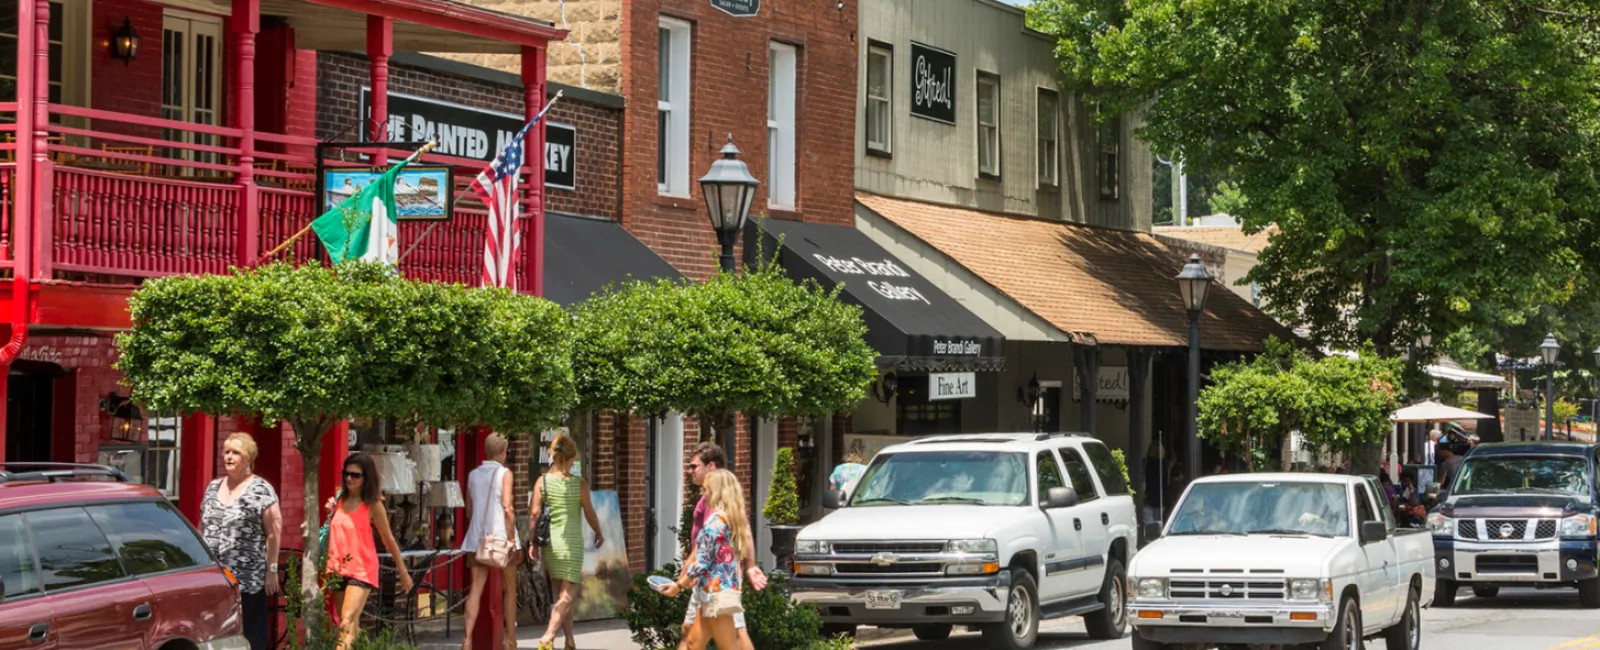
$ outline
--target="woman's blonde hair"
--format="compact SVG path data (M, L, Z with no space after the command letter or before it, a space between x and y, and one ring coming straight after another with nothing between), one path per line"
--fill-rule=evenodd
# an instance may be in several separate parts
M721 512L730 528L730 534L733 540L736 552L741 561L748 558L753 549L753 543L748 534L748 519L743 492L735 475L728 470L718 469L709 473L705 479L706 497L709 509L713 512Z
M484 459L494 459L499 457L505 453L508 447L508 441L504 435L498 432L495 432L486 437L484 444Z
M566 467L577 457L577 443L567 434L560 432L550 444L549 449L552 459L552 465Z
M224 442L224 447L231 443L236 443L239 447L240 451L246 456L248 462L253 465L257 458L259 453L259 446L249 434L241 432L236 432L227 437Z
M845 454L844 459L844 463L855 464L863 464L862 454L855 451L850 451Z

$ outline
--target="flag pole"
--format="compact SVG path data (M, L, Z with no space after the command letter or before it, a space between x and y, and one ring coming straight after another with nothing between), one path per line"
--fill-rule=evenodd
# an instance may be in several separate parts
M277 254L312 230L312 225L309 221L306 226L270 251L256 260L252 265L258 265ZM404 167L434 149L439 143L431 139L410 156L396 166Z

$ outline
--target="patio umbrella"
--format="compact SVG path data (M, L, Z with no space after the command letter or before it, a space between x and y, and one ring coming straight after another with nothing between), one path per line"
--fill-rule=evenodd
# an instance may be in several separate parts
M1465 409L1444 405L1436 401L1429 400L1399 409L1393 412L1390 417L1394 422L1420 422L1427 423L1475 419L1489 419L1495 416Z

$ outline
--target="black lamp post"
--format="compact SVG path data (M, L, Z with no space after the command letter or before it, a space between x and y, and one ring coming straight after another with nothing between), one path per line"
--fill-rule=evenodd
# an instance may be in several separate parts
M1553 377L1555 364L1559 354L1560 346L1551 332L1539 347L1542 356L1546 367L1545 394L1546 409L1545 430L1545 440L1553 440Z
M1188 467L1188 475L1191 479L1200 477L1201 449L1197 431L1197 407L1200 366L1200 343L1199 318L1204 308L1212 278L1202 264L1198 254L1192 254L1177 278L1184 305L1188 313L1190 326L1189 347L1188 415L1186 423L1188 434L1185 463Z
M748 217L759 181L751 175L746 165L738 159L739 152L730 133L727 144L721 149L722 158L713 163L709 172L699 180L708 209L712 226L716 233L721 246L720 267L725 273L735 271L733 248Z
M1594 415L1593 421L1596 427L1597 439L1600 439L1600 377L1597 377L1596 390L1592 404ZM1593 352L1597 367L1600 367L1600 347L1597 347Z

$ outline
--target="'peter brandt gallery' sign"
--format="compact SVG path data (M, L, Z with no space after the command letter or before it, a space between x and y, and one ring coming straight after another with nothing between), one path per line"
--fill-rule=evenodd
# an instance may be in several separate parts
M956 100L957 59L955 53L912 41L910 45L912 66L910 78L912 99L910 111L914 116L954 125L957 119Z
M440 143L435 153L490 162L500 153L526 122L522 116L390 92L388 96L389 140L399 142L422 142L432 138ZM545 121L546 142L544 156L545 186L570 190L576 188L576 130L575 126ZM360 92L359 115L368 115L371 97L370 87L363 87Z

